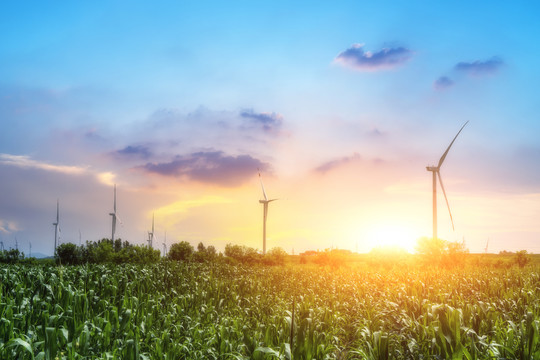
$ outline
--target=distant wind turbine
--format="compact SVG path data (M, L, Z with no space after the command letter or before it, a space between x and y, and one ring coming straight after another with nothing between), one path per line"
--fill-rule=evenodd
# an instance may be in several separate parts
M1 252L2 251L4 251L4 245L3 241L0 241Z
M487 242L486 243L485 250L486 255L488 251L488 247L490 239L488 238Z
M148 244L149 248L151 248L153 247L154 233L154 215L153 213L152 222L152 231L150 232L148 232Z
M259 173L259 177L261 185L264 198L264 200L258 200L260 201L258 202L263 204L263 255L266 254L266 226L268 210L268 204L273 201L277 200L279 199L271 199L269 200L266 194L262 180L262 178L260 172Z
M108 214L111 216L112 216L112 234L111 239L113 243L115 234L117 219L121 224L121 221L119 217L117 216L116 203L116 184L114 184L114 197L113 212Z
M166 257L167 255L166 235L166 231L165 230L164 241L162 244L163 246L163 256Z
M59 223L59 201L57 198L57 205L56 222L52 224L55 228L55 232L54 247L54 253L56 256L56 250L58 242Z
M450 216L453 230L454 226L453 220L448 201L445 191L440 173L440 169L450 149L454 142L465 126L469 122L467 121L461 128L456 135L440 159L437 166L430 166L426 167L427 171L432 171L433 193L433 239L437 239L437 177L439 180L439 182L443 192L446 202Z

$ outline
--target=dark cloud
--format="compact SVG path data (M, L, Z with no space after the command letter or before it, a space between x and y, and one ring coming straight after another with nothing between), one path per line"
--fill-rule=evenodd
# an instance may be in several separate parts
M457 71L467 73L467 74L476 76L492 74L498 71L504 63L499 57L494 57L486 61L461 62L455 65L454 69Z
M254 174L257 168L264 170L268 169L270 165L248 155L229 156L220 151L210 151L208 152L197 152L186 155L178 155L171 162L157 163L148 163L142 167L145 171L171 177L185 177L191 180L208 183L212 183L225 186L237 186L242 184Z
M249 110L244 110L239 113L242 118L249 119L251 123L260 126L265 132L269 132L274 131L280 128L282 124L283 118L280 114L273 113L256 113L251 109L247 109Z
M437 90L443 90L451 87L454 85L454 81L448 77L446 76L440 76L434 83L434 88Z
M373 71L384 69L393 68L402 64L408 61L412 55L412 51L404 47L388 48L384 48L377 52L364 51L363 44L353 44L350 48L340 53L335 59L335 61L344 65L358 70Z
M367 132L367 136L374 138L378 138L386 136L386 133L382 131L377 128L373 128Z
M140 145L134 146L131 146L131 145L115 152L116 155L132 157L147 159L151 157L152 156L152 152L151 151L148 147Z
M353 162L362 161L362 157L357 153L355 153L351 156L347 156L336 159L326 162L314 169L314 171L319 173L324 174L334 169Z

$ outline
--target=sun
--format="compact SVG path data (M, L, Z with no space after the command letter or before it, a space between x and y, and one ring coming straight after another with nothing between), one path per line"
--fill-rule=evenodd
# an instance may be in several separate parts
M393 250L397 250L401 249L414 254L418 236L415 235L415 231L406 225L398 224L378 224L368 230L365 235L366 244L372 249L377 248L389 248Z

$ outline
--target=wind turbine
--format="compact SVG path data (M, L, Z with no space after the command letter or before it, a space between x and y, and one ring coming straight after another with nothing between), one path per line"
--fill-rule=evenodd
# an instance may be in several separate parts
M461 128L456 135L446 150L441 157L437 166L430 166L426 167L427 171L432 171L433 195L433 239L437 239L437 177L439 180L439 182L443 192L446 202L450 216L453 230L454 226L453 220L448 201L445 191L440 173L440 169L451 147L462 130L467 125L468 120Z
M112 216L112 234L111 239L114 244L114 237L116 228L116 224L117 220L121 223L121 220L118 218L116 210L116 184L114 184L114 199L113 212L108 214L111 216Z
M260 172L259 173L259 177L261 185L264 198L264 200L259 200L259 203L263 204L263 256L266 252L266 225L268 210L268 204L273 201L277 200L279 199L271 199L269 200L266 194L262 180L262 178Z
M490 240L489 237L486 243L485 249L485 253L487 254L489 242Z
M167 252L166 237L166 232L165 230L164 242L162 243L163 247L163 256L165 257L167 256Z
M148 232L148 244L149 248L151 248L153 247L154 231L154 214L153 212L152 225L152 231L150 232Z
M52 224L55 228L55 232L54 247L54 255L56 255L56 250L58 241L59 223L59 201L57 198L57 207L56 222Z

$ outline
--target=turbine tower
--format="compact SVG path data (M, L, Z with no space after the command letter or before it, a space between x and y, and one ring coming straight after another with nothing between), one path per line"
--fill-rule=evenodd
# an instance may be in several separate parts
M263 204L263 255L267 254L266 253L266 225L268 210L268 204L273 201L277 200L279 199L271 199L269 200L266 194L262 180L262 178L260 172L259 173L259 177L261 185L264 198L264 200L259 200L259 203Z
M52 224L55 228L55 232L54 247L54 255L56 255L56 250L58 242L59 221L59 201L57 198L57 207L56 222Z
M163 247L163 257L166 257L167 255L166 235L166 231L165 230L164 242L162 243Z
M430 166L426 167L427 171L432 171L433 201L433 239L437 239L437 177L444 195L450 216L453 230L454 226L453 220L448 201L445 191L440 173L440 169L450 149L454 142L465 126L469 122L467 121L461 128L456 135L446 150L441 157L437 166Z
M113 212L108 214L111 216L112 216L112 234L111 239L114 244L114 239L116 227L117 218L119 222L120 220L117 215L116 206L116 184L114 184L114 197Z
M154 214L153 212L152 223L152 231L150 232L148 232L148 244L149 248L151 248L153 247L154 231Z

